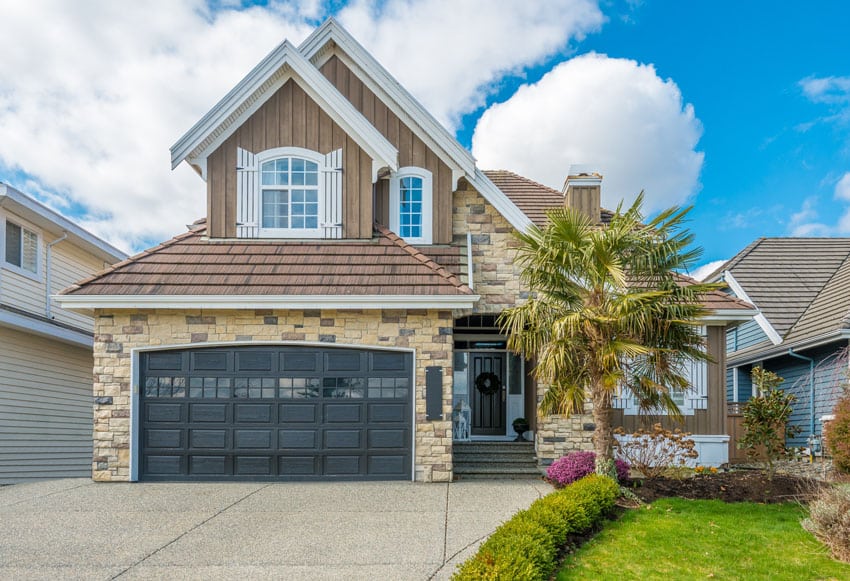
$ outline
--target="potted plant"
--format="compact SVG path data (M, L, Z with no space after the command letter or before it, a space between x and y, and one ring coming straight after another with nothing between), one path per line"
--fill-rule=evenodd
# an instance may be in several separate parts
M523 436L524 432L529 431L530 425L527 419L523 417L519 417L513 420L512 425L514 430L517 434L515 441L519 442L524 440Z

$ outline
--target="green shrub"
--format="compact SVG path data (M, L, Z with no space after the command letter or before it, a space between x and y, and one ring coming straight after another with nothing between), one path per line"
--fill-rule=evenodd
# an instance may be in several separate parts
M519 512L499 527L481 546L477 554L461 565L453 577L457 581L484 580L497 581L532 581L549 579L556 565L558 553L570 534L580 534L585 532L611 510L619 494L619 487L610 477L591 475L535 501L528 509Z
M835 417L828 425L825 435L826 446L833 459L835 469L844 473L850 473L850 395L844 395L838 402L835 407L833 412Z

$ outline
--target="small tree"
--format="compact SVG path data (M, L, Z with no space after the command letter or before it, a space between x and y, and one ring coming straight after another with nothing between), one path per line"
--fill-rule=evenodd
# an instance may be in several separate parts
M775 462L788 454L784 439L793 437L801 431L798 427L788 425L788 421L793 410L792 404L797 398L791 394L787 394L779 387L785 379L772 372L756 367L751 373L753 386L758 388L759 395L750 399L743 407L743 425L745 432L743 438L738 442L738 447L746 450L747 455L755 461L761 455L770 481L773 477L775 472Z

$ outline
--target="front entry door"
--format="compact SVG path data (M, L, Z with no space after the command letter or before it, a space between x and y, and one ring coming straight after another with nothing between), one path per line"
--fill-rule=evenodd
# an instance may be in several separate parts
M506 398L505 371L506 353L489 353L470 353L470 375L472 408L471 413L471 435L485 436L490 435L497 436L506 434Z

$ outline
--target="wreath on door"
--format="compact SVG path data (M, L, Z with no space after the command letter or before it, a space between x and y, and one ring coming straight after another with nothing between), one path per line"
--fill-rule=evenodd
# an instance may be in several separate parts
M476 378L474 383L477 390L484 395L492 395L498 392L501 388L501 382L499 378L495 373L489 372L481 372Z

